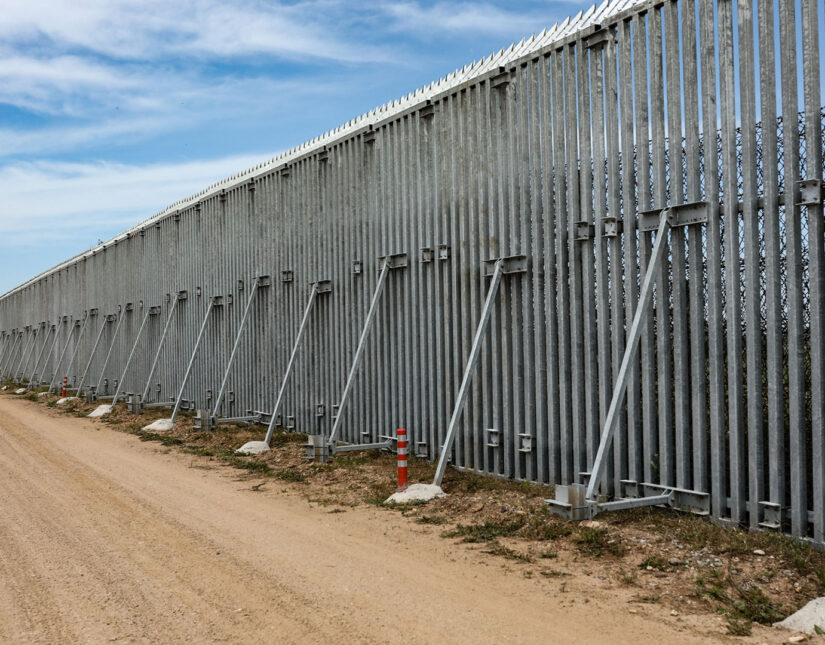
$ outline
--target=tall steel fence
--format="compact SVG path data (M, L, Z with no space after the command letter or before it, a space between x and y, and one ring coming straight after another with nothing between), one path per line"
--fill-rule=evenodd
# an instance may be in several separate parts
M419 455L439 456L492 278L501 280L451 448L453 466L490 475L547 483L584 483L591 471L656 236L667 236L651 306L643 310L639 353L628 365L627 394L606 463L603 493L619 498L650 483L693 493L719 521L782 530L825 546L825 449L822 99L820 84L822 2L815 0L630 0L605 3L195 196L15 289L0 300L0 373L47 383L67 377L73 387L83 377L102 394L146 392L148 402L180 396L200 408L215 408L226 376L218 413L224 417L271 411L309 298L315 297L277 422L310 434L328 435L339 413L341 440L370 443L405 426ZM338 406L366 322L371 322L345 408ZM183 376L202 326L204 338L183 393ZM231 369L224 374L247 306L249 313ZM380 277L383 285L373 319L366 319ZM137 351L122 384L118 382L137 338ZM149 376L162 337L158 365ZM673 226L656 228L664 216Z

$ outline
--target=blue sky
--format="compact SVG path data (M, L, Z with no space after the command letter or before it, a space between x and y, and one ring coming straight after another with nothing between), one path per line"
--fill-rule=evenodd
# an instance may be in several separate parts
M0 18L0 293L150 216L175 201L317 135L575 13L592 3L542 0L471 2L400 0L380 2L241 0L4 0Z

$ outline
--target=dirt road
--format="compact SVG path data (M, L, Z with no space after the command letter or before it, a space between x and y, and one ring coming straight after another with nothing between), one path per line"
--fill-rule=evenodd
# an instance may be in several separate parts
M231 469L212 468L199 458L190 458L86 420L64 417L24 400L0 397L0 638L5 642L194 642L612 643L717 643L717 639L651 616L630 614L624 601L597 590L578 602L559 590L559 580L525 579L494 560L481 561L476 554L392 513L366 507L333 514L273 482L257 493Z

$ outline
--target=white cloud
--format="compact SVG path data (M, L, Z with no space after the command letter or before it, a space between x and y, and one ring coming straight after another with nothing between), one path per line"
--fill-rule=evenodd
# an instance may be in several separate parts
M388 3L384 9L395 21L394 29L423 34L430 34L438 32L477 33L497 35L517 33L526 35L550 26L545 24L547 12L540 14L506 10L490 3L454 2L439 2L433 5L425 6L417 2Z
M260 163L274 154L236 156L192 162L137 165L101 162L97 163L75 163L44 161L27 162L0 167L0 246L40 245L49 241L88 240L90 245L101 235L108 231L113 234L139 222L184 197L196 193L219 180Z
M295 3L267 2L260 0L239 0L230 4L217 0L74 0L70 3L63 0L5 0L0 15L0 40L19 43L38 42L45 38L55 46L86 50L121 60L155 60L172 54L210 58L262 54L293 58L326 59L349 62L360 62L386 60L386 54L382 49L342 39L333 32L337 20L349 9L336 3L299 2Z

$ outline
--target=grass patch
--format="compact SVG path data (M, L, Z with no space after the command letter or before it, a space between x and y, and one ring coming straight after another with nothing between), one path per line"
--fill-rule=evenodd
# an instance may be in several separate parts
M609 555L617 557L623 556L626 550L624 546L616 539L611 538L607 530L608 529L587 527L582 529L574 539L578 549L582 553L594 557L600 557L605 555Z
M235 468L259 474L268 474L272 472L271 467L266 462L248 459L238 456L233 453L231 457L226 457L225 460L228 464Z
M453 529L442 533L442 537L449 538L462 538L462 542L469 543L479 543L492 541L499 537L507 536L511 536L518 532L524 525L524 520L520 519L513 522L495 522L487 520L482 524L463 525L459 524Z
M626 570L620 567L618 570L618 578L621 583L627 586L635 586L637 583L637 571L632 569Z
M696 580L696 587L699 594L712 600L731 618L736 620L753 622L768 625L781 620L786 616L782 608L776 605L755 585L741 586L729 575L726 579L718 570L713 570L705 574L698 576Z
M448 522L447 518L439 515L422 515L416 518L416 522L420 524L437 525L443 525Z
M551 515L546 504L543 503L539 505L531 507L524 524L520 531L519 536L527 539L543 541L550 541L569 536L573 533L573 524L555 517Z
M286 432L282 429L278 429L276 428L272 436L270 443L270 447L277 446L281 446L292 443L307 443L307 435L302 433L292 433Z
M502 557L513 560L523 562L533 562L532 557L528 554L521 553L503 545L496 540L489 541L489 547L481 552Z
M274 476L283 481L295 483L305 483L307 480L306 476L298 470L290 469L277 471ZM260 464L264 462L256 462Z
M743 637L751 635L752 631L752 621L744 620L740 620L733 618L729 618L726 623L727 629L727 633L730 635Z
M637 566L641 569L649 569L661 571L666 571L670 569L670 565L668 561L661 557L657 556L654 556L646 558Z
M181 439L171 436L148 432L139 432L138 435L140 440L146 442L152 441L160 443L165 446L179 446L185 444Z

